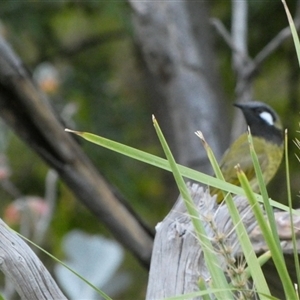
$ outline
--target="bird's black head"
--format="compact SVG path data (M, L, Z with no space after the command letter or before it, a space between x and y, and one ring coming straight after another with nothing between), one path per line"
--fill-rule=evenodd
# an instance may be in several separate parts
M262 137L269 141L279 145L283 144L283 136L282 125L279 117L275 111L271 107L264 103L256 101L252 101L244 104L233 104L237 107L241 109L245 117L247 125L250 127L251 133L254 136Z

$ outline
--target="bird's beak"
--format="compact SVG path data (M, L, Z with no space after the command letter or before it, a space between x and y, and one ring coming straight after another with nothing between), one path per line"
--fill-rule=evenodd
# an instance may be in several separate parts
M236 108L237 107L241 109L245 106L244 105L239 103L235 103L233 104Z

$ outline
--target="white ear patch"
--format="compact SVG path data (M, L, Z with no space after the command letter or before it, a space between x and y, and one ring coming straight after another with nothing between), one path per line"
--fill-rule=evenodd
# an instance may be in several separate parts
M260 118L264 120L267 123L272 126L273 124L274 126L274 122L273 117L269 112L263 111L265 112L262 112L259 114Z

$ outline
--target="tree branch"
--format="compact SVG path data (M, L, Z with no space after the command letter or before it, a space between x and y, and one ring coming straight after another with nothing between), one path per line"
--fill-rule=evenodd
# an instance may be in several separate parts
M232 51L237 53L237 55L242 57L242 53L239 53L239 50L234 43L234 42L230 33L219 19L215 18L211 18L210 23L211 21L211 23L215 29L223 39L228 46Z
M255 67L252 72L249 72L249 76L252 76L253 72L257 70L261 65L273 52L277 50L279 46L281 46L284 41L291 36L291 32L290 27L283 28L260 52L259 52L253 60ZM299 18L294 20L297 29L299 29L300 27L300 20Z
M57 171L60 176L78 198L101 222L105 223L120 242L126 247L145 265L149 265L152 247L153 237L149 229L125 202L116 197L114 190L98 172L87 158L71 135L64 131L64 127L60 122L45 96L35 85L25 69L21 61L4 40L0 38L0 115L10 127L31 147L53 168Z
M0 268L7 278L8 278L12 281L15 288L22 299L35 300L50 300L67 299L60 290L50 274L31 249L26 243L11 230L7 226L0 218Z

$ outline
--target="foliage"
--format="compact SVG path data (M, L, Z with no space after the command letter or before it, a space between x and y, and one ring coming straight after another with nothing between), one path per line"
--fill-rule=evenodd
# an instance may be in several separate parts
M30 2L5 0L0 3L1 32L11 43L30 71L34 74L41 63L48 62L57 70L56 84L50 85L43 80L38 83L45 91L58 111L63 112L67 127L83 129L158 155L162 154L151 125L151 118L155 105L149 94L150 86L143 71L143 63L136 48L132 32L129 7L125 1L86 1ZM140 215L150 224L154 225L164 217L177 195L177 190L169 174L152 167L137 163L107 150L97 148L87 143L83 143L86 152L108 180L116 186ZM292 42L288 41L265 62L255 83L255 92L256 98L263 100L275 107L288 127L292 139L298 125L299 97L299 73L295 65L295 53ZM6 155L10 168L6 180L13 184L15 193L3 183L0 192L2 212L10 202L23 195L44 195L47 166L12 134L1 126L1 151ZM109 234L75 198L66 187L58 183L57 208L45 246L50 248L58 257L63 255L60 245L61 238L73 228L80 228L88 232ZM249 1L249 21L250 26L249 38L250 52L253 56L287 24L280 1L265 2ZM235 76L231 72L230 59L231 51L215 33L215 40L219 67L227 97L224 101L230 104L234 94ZM230 6L227 1L211 1L212 16L220 18L228 29L230 26ZM298 193L299 172L292 144L290 147L292 196ZM135 290L135 294L143 294L146 283L146 272L144 271L139 291ZM274 187L284 181L283 172L274 181ZM137 269L129 256L126 268ZM276 194L276 198L285 198L284 191ZM293 2L290 9L294 11Z
M206 299L211 299L209 294L214 294L220 299L234 299L233 292L239 293L239 299L252 299L253 293L259 294L261 299L275 299L271 294L263 273L260 266L267 260L272 257L284 288L284 292L287 299L296 299L297 295L288 272L288 267L285 262L280 243L274 218L273 209L263 179L258 159L254 150L251 134L249 134L249 146L256 174L258 179L264 205L266 212L266 217L262 209L258 204L259 197L254 194L245 175L238 164L236 168L239 180L261 230L270 251L259 258L257 258L239 213L229 192L232 191L232 185L225 182L220 169L211 149L205 140L201 132L196 133L202 141L214 170L218 179L212 178L208 178L203 174L176 164L175 160L155 118L153 117L154 126L168 161L152 155L92 134L84 132L73 131L68 129L66 131L72 132L91 142L125 155L172 172L189 214L196 233L197 238L203 251L206 264L211 276L212 286L208 289L204 284L200 285L202 291L183 296L183 298L200 296L204 295ZM182 176L186 176L195 179L199 179L201 183L206 183L210 182L218 188L224 189L225 201L234 224L236 232L248 266L247 270L245 270L242 262L240 268L236 267L228 256L229 251L225 250L225 243L222 242L223 238L218 239L217 230L213 230L213 220L211 224L219 249L215 252L203 226L204 221L199 217L199 213L192 200ZM228 270L227 275L231 280L228 284L223 272L219 267L217 253L222 254L228 264L226 269ZM252 277L254 284L254 289L249 287L247 281L248 277ZM288 162L288 156L286 155L287 178L289 183ZM291 201L289 207L284 207L285 210L289 210L292 217ZM182 296L169 298L172 299L182 299ZM287 148L287 136L284 143ZM294 247L296 257L297 255L297 248ZM294 242L296 238L294 234L293 238ZM206 220L211 219L207 217Z

